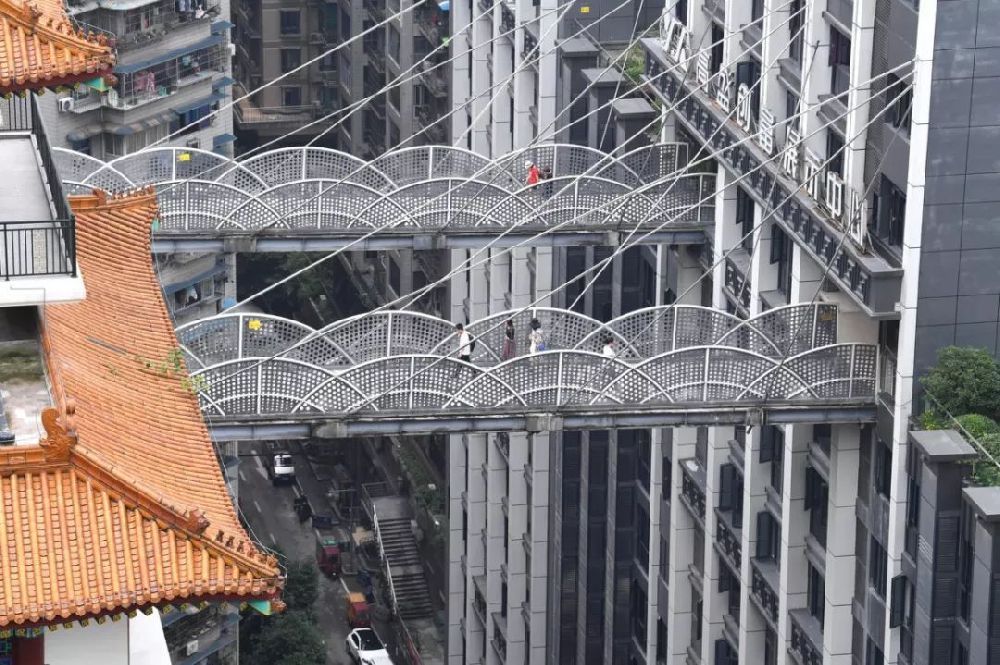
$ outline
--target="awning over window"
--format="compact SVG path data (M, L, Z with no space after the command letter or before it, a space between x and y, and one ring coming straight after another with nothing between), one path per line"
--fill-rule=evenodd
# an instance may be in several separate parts
M218 274L226 272L227 267L224 261L219 261L210 269L179 282L162 286L165 296L170 296L177 292L188 288Z
M225 20L219 20L211 23L211 33L214 35L222 34L224 32L234 27L234 25L232 22Z
M232 134L222 134L213 137L213 149L216 149L233 142L236 141L236 136Z
M210 36L197 42L188 46L163 52L151 58L133 63L119 65L114 68L114 72L118 74L131 74L151 67L157 64L181 57L212 46L223 43L225 39L224 35L210 35Z
M216 102L226 98L229 96L223 93L216 92L207 97L174 107L170 109L177 114L183 114L204 106L208 106Z
M236 81L231 77L225 76L220 78L213 81L212 86L213 90L214 90L233 85Z
M91 137L101 133L104 131L104 126L100 123L92 123L72 131L67 134L67 140L72 143L86 141Z
M106 130L113 134L121 136L126 136L141 132L163 124L167 124L174 120L174 114L168 111L127 125L112 125Z

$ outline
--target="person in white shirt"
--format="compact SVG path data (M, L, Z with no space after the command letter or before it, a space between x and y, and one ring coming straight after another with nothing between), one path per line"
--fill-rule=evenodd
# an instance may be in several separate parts
M602 355L606 357L613 358L617 356L616 351L614 345L616 340L612 337L607 337L604 344L602 348Z
M529 353L533 355L546 350L545 336L539 320L536 318L531 320L530 327L531 329L528 335L529 347Z
M461 323L457 323L455 327L458 335L458 340L457 355L461 361L471 364L472 342L470 334L464 329L464 325Z

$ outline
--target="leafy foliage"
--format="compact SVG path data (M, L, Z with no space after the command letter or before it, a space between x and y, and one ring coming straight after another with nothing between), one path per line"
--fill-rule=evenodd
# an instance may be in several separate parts
M955 419L973 439L995 459L1000 461L1000 425L990 418L977 414L965 414ZM974 485L981 486L1000 486L1000 470L994 462L984 456L980 459L972 463L972 473L971 480Z
M259 622L259 630L252 631L250 625L258 622L249 617L240 625L247 624L247 631L241 636L240 647L240 662L246 665L326 665L326 652L320 632L312 618L304 612L290 609L279 615L263 618Z
M933 399L928 399L928 411L941 417L944 411L951 414L978 414L995 419L1000 417L1000 367L989 352L983 349L949 346L940 351L937 364L920 382Z
M290 611L302 611L312 616L313 607L319 596L318 578L317 569L311 560L305 559L297 562L289 562L286 566L286 583L282 596Z

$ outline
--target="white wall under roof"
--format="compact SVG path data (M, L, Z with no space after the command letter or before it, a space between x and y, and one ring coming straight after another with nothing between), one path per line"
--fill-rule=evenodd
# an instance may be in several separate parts
M87 628L79 627L45 633L45 661L47 665L170 665L170 659L163 633L159 613L155 611L152 615L137 614L135 618L117 622L107 622L101 625L92 622Z

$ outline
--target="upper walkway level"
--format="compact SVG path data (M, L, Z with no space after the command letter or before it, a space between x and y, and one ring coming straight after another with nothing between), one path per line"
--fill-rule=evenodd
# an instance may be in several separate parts
M458 360L452 324L416 312L385 312L354 318L319 332L287 319L250 314L232 314L182 326L177 333L200 392L203 409L217 436L231 439L570 428L656 427L684 424L721 424L763 420L771 422L864 422L873 420L878 356L874 345L836 344L837 310L830 305L801 305L774 309L747 322L709 308L683 306L643 309L603 323L570 311L549 308L498 314L467 326L477 342L471 364ZM548 349L527 355L522 338L532 317L540 320ZM520 353L503 360L503 325L512 318ZM618 341L616 358L608 358L597 351L608 336Z
M39 114L35 97L30 95L0 101L0 200L3 204L0 208L0 306L30 305L83 299L84 285L77 273L74 217L70 211Z
M335 150L320 148L277 148L238 162L207 151L173 147L151 148L107 163L73 151L55 151L63 181L71 191L88 191L96 186L114 192L150 185L157 188L161 214L154 232L153 252L208 251L323 251L351 244L358 250L387 249L477 248L491 242L497 248L527 242L534 246L615 244L617 234L639 228L653 232L643 243L699 244L714 219L715 175L685 172L686 148L677 144L658 144L615 157L583 146L548 144L492 161L463 149L444 146L425 146L392 150L369 162ZM534 187L525 186L527 159L551 170L553 177Z

